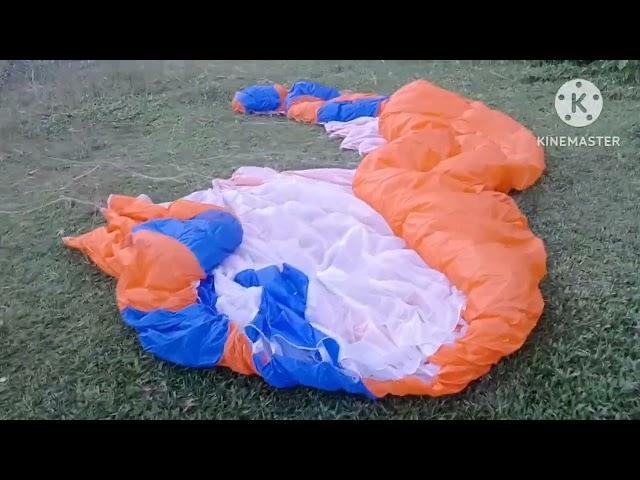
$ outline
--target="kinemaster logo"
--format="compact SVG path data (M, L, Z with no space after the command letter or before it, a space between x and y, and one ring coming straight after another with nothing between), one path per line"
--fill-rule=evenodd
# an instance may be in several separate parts
M557 91L554 98L554 107L559 118L566 124L577 129L586 127L595 123L603 111L604 103L601 91L593 82L583 79L574 79L564 83ZM580 135L570 136L546 135L537 139L539 146L580 147L613 147L620 146L620 137L613 135Z

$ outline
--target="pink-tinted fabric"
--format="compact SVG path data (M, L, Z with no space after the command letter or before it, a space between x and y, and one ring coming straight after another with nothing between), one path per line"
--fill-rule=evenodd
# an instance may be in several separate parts
M361 117L348 122L329 122L325 124L325 129L331 138L343 138L340 148L348 150L355 150L361 155L365 155L388 142L380 135L378 128L378 118L370 117Z

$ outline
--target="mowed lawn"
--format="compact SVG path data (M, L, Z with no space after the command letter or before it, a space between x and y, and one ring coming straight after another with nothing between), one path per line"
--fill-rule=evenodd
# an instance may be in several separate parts
M74 419L110 418L379 419L525 418L530 419L640 418L640 241L639 237L640 163L640 96L636 87L589 76L603 91L604 110L595 124L579 130L562 124L553 110L554 93L564 81L585 73L565 66L533 66L524 62L294 61L138 62L2 62L0 71L0 419L37 418ZM245 86L266 81L288 83L304 77L345 89L390 93L408 81L421 77L502 110L541 135L615 135L621 137L621 147L548 147L546 175L530 190L514 195L535 233L546 242L549 273L542 286L546 311L525 346L459 395L443 398L388 398L378 401L302 388L278 391L256 377L243 377L224 369L190 370L164 363L142 352L134 333L121 322L115 302L114 283L78 254L63 247L61 237L87 231L103 223L98 210L110 193L150 195L155 201L167 201L208 186L212 177L225 177L242 165L266 165L277 169L357 166L358 155L344 151L319 128L271 118L246 118L230 111L232 93Z

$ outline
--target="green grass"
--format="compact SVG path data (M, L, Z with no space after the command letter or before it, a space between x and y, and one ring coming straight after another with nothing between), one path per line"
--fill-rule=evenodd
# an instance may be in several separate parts
M560 122L553 109L553 95L563 81L582 74L577 66L506 62L317 62L5 62L0 62L0 165L3 175L0 190L0 418L79 418L422 419L445 418L640 418L640 249L638 213L640 185L640 99L636 87L602 77L593 80L603 89L605 109L596 123L578 132ZM620 135L621 148L547 148L548 171L536 186L515 196L535 232L547 244L549 274L542 286L547 308L525 346L459 395L443 398L389 398L377 401L301 388L277 391L255 377L242 377L224 369L190 370L166 364L143 353L133 332L123 325L114 302L114 283L76 253L63 248L60 237L85 232L103 222L92 204L103 204L109 193L148 194L156 201L165 201L208 186L211 176L227 176L240 165L267 165L278 169L357 165L358 156L339 149L319 128L273 119L246 118L230 112L229 103L234 91L252 83L310 78L342 88L389 93L408 81L423 77L508 113L540 135Z

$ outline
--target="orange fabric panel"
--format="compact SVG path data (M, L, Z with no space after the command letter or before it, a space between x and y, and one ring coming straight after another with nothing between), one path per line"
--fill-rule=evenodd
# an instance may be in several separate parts
M396 234L404 238L429 266L440 271L468 297L463 316L468 325L465 335L453 344L443 346L428 360L441 368L430 384L413 376L395 381L366 380L365 385L376 395L444 395L458 392L472 381L483 375L499 360L520 348L540 318L544 304L538 285L546 273L546 254L543 243L529 229L527 220L507 193L513 189L526 189L539 178L544 169L544 153L532 133L508 116L422 81L416 81L398 90L384 106L379 122L380 131L390 142L367 155L357 169L353 185L355 194L376 209L388 222Z
M66 246L82 251L92 261L104 272L109 275L118 278L123 268L120 252L131 245L130 233L132 228L142 221L135 219L136 213L141 211L134 206L131 213L134 218L118 214L116 210L111 208L103 209L103 214L108 224L76 237L66 237L62 239ZM134 204L134 199L130 197L116 198L115 204L117 208L124 208L129 204ZM129 198L130 202L126 202L124 198Z
M290 105L289 109L287 113L287 117L296 121L306 123L315 123L317 120L317 116L319 109L327 103L322 100L318 100L314 97L301 96L295 99L294 103Z
M450 126L452 120L461 117L468 108L470 102L457 94L443 89L423 80L417 80L402 87L391 96L381 113L379 127L381 135L389 141L393 140L412 130L419 130L431 125Z
M457 144L452 129L440 129L428 128L423 130L413 131L369 153L366 158L366 164L360 167L367 170L378 170L382 168L400 166L405 170L412 170L426 173L443 160L457 153L460 148Z
M127 268L122 269L116 289L117 302L120 309L131 307L148 312L158 308L176 312L196 302L197 297L196 288L198 281L205 278L205 274L196 258L188 248L173 238L150 231L139 231L133 236L131 246L120 251L120 260Z
M378 112L378 116L381 115L385 108L388 102L388 99L387 99L382 102L381 101L377 114Z
M284 111L285 107L285 100L288 93L288 89L283 85L279 84L275 84L274 86L279 95L280 101L280 107L277 111Z
M104 272L118 279L116 290L119 309L130 306L143 311L150 311L157 308L177 311L195 302L196 298L195 284L205 276L197 260L188 248L172 238L143 230L132 237L131 232L133 227L146 221L159 218L189 219L205 211L222 208L216 206L183 200L177 200L166 207L133 197L113 195L109 199L108 208L103 210L107 225L77 237L68 237L63 240L68 247L82 251Z
M167 218L174 218L180 220L188 220L204 212L212 210L217 210L224 211L233 215L233 212L224 207L208 204L204 204L181 199L173 202L169 205L166 214Z
M214 209L227 210L220 207L183 200L178 200L166 207L154 204L144 200L132 197L120 195L113 195L109 197L108 208L102 210L108 225L76 237L67 237L62 240L66 246L82 251L103 271L108 275L118 278L122 269L122 251L131 245L130 233L132 228L139 223L158 218L174 218L184 220L192 218L202 212Z
M128 245L130 228L133 228L127 223L134 223L130 220L124 223L121 228L116 228L100 227L77 237L69 237L63 238L64 244L68 247L82 251L101 270L108 275L116 278L119 277L122 267L119 258L118 253Z
M245 112L244 106L236 99L234 98L232 101L231 105L233 110L234 111L238 113L244 114Z
M149 202L138 198L121 195L110 195L107 203L108 205L107 210L112 211L115 215L126 217L137 222L143 222L157 218L163 218L167 216L167 208Z
M330 102L334 102L349 101L361 99L372 98L378 97L381 95L374 93L360 93L348 91L342 91L340 96L332 99L331 98Z
M291 106L299 103L318 102L326 103L325 101L320 99L317 97L310 95L300 95L296 97L291 99L289 104L290 108Z
M479 137L483 139L485 145L491 144L497 146L502 152L506 158L503 164L505 168L515 170L507 176L512 189L522 190L529 187L541 176L544 169L544 150L537 145L537 141L533 134L514 120L503 113L489 109L476 101L461 119L451 122L455 129L460 135ZM489 160L486 155L481 161L485 162Z
M242 330L238 328L236 324L231 321L223 355L218 365L229 368L235 372L246 375L252 375L257 374L253 361L253 354L251 345L247 337Z
M152 219L163 218L173 218L181 220L187 220L194 217L199 214L211 210L221 210L228 211L227 209L215 205L203 204L182 199L177 200L171 203L166 207L133 197L118 195L111 195L108 202L108 210L111 210L118 215L126 217L139 222L144 222Z

